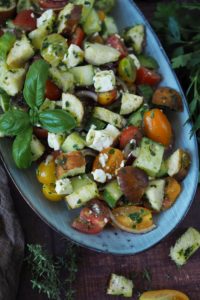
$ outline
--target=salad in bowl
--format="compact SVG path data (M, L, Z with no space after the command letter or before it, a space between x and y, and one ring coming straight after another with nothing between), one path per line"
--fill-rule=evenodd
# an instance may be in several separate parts
M120 34L114 18L109 14L116 1L75 0L71 1L49 1L43 0L26 2L18 0L17 15L13 13L14 1L6 8L8 19L1 25L0 50L0 101L2 112L0 119L0 132L2 138L13 140L12 149L12 158L18 168L23 169L29 168L34 161L37 165L36 176L46 201L65 201L67 210L76 210L76 216L71 225L74 229L87 234L99 234L109 224L124 231L137 234L150 232L156 227L154 216L171 208L181 195L182 183L190 168L191 156L188 150L175 146L176 135L168 114L181 114L184 107L180 93L170 86L160 86L164 77L159 72L159 62L146 52L147 41L146 24L138 23L124 29Z

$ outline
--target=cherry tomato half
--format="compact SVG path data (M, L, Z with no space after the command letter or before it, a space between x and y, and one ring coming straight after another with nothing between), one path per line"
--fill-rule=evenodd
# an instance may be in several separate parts
M167 147L169 146L172 141L173 134L171 125L165 114L159 109L153 109L144 113L144 131L146 136L154 141L162 144Z
M136 83L139 85L140 84L145 84L153 86L158 84L161 80L162 79L161 75L154 71L148 69L144 67L140 67L137 71Z
M135 140L137 144L141 141L142 137L142 133L140 129L138 127L134 126L130 126L126 128L122 130L122 132L119 139L120 143L120 149L124 149L127 144L133 139Z
M75 31L70 42L72 44L74 44L80 47L81 47L84 39L85 34L83 30L80 26L78 26Z
M152 215L151 211L146 208L137 206L122 206L124 207L119 207L112 210L111 218L114 224L115 225L121 229L128 232L137 233L144 233L152 230L155 226L153 222Z
M45 95L48 99L53 100L60 100L61 98L62 92L55 83L50 80L47 80L46 83Z
M39 0L39 4L41 8L48 9L61 10L68 2L68 0Z
M55 184L53 183L49 183L51 184L44 184L42 188L42 191L46 199L47 199L51 201L56 202L62 200L64 196L62 195L57 194L55 190Z
M81 210L80 215L78 218L73 221L72 226L75 229L81 232L89 234L96 234L102 231L106 224L109 222L110 218L110 211L108 207L101 201L97 199L93 199L88 203L86 207Z
M55 170L55 161L53 158L52 160L44 162L41 162L37 169L36 174L37 178L40 183L50 185L48 184L55 183L56 179Z
M99 103L104 106L110 105L111 104L116 100L117 96L117 91L115 88L114 90L106 92L98 93L98 97L97 99L98 103Z
M128 51L124 43L120 37L116 34L114 34L109 37L108 36L107 43L107 44L111 46L120 52L120 58L123 58L127 56L128 55Z
M179 291L175 290L169 290L165 289L167 290L157 290L144 292L140 297L141 300L153 300L158 299L156 300L166 299L173 300L171 299L178 300L189 300L189 297L185 294Z
M38 137L40 139L46 139L48 136L48 132L47 130L40 127L38 127L34 126L33 129L33 131L37 138Z
M16 5L15 3L10 6L9 3L7 7L7 8L1 11L0 12L0 24L3 24L6 20L11 19L15 16L16 10ZM3 2L7 5L8 2L7 1ZM1 4L3 4L2 1Z
M95 171L97 169L101 169L105 171L105 172L113 176L117 175L115 174L117 170L118 169L119 169L121 164L124 159L123 152L118 149L110 147L108 147L100 152L100 153L96 158L94 161L93 166L93 171ZM102 165L101 158L102 154L105 158L105 164Z
M33 11L31 10L24 10L20 12L19 12L16 17L13 21L14 25L26 31L31 31L35 29L36 27L36 18Z

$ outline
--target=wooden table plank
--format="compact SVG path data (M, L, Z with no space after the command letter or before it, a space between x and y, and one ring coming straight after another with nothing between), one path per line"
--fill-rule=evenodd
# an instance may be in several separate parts
M83 248L79 248L79 270L75 286L77 291L75 300L97 300L122 299L124 298L107 296L105 292L109 277L112 272L129 276L133 272L142 273L146 267L150 272L152 276L152 289L167 288L179 289L185 292L190 296L190 300L200 300L200 270L199 266L200 260L200 252L196 253L190 260L187 265L180 269L177 268L174 263L169 260L169 251L170 247L184 230L189 226L193 226L200 229L200 221L199 223L200 209L199 203L200 197L200 188L199 188L192 206L186 218L172 234L159 244L146 252L133 256L116 256L98 253ZM63 255L67 244L65 239L58 234L41 221L37 215L31 210L16 190L11 182L11 190L24 232L27 243L39 243L46 246L49 251L52 255ZM21 275L21 280L17 300L44 300L48 298L32 290L30 283L30 273L25 263ZM151 19L157 1L138 1L137 2L148 19ZM137 289L143 291L150 284L139 274L135 282Z

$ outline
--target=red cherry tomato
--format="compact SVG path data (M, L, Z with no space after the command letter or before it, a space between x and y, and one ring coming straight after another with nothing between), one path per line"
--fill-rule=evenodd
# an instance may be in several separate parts
M77 230L83 233L90 234L97 234L101 232L102 230L103 229L95 224L91 224L93 223L84 220L79 217L75 219L72 224L72 227Z
M157 73L154 71L148 69L144 67L140 67L137 72L136 83L139 84L145 84L153 86L158 84L161 80L162 79L161 75Z
M46 83L45 95L48 99L53 100L59 100L61 99L62 91L58 88L56 84L54 84L51 80L47 80Z
M130 127L125 128L122 132L120 136L120 149L124 149L126 146L132 139L136 140L136 144L138 144L142 138L142 134L141 130L137 127L133 126L128 126Z
M37 138L38 137L40 139L46 139L48 135L48 131L47 130L40 127L38 127L34 126L33 129L33 131Z
M68 0L39 0L39 4L41 8L45 9L49 9L60 10L68 3Z
M87 206L81 210L80 215L77 219L76 218L72 224L72 227L81 232L91 234L96 234L102 231L106 224L109 222L110 218L110 211L108 207L101 201L97 199L94 199L89 202Z
M31 10L24 10L20 12L19 12L15 19L13 21L14 25L26 31L31 31L35 29L36 27L36 18L33 11Z
M83 29L79 26L78 26L75 31L73 35L72 36L71 42L69 43L74 44L80 47L82 46L82 43L84 39L85 34L84 33Z
M120 59L127 56L128 55L128 51L124 43L121 39L117 34L114 34L110 36L107 40L107 44L111 46L117 50L121 53L120 58Z
M6 6L8 4L7 8L4 8L6 9L0 11L0 24L2 24L9 19L11 19L15 17L16 11L16 5L15 3L10 6L8 2L6 1L4 2ZM3 4L2 2L1 0L1 4ZM13 0L12 2L14 2Z

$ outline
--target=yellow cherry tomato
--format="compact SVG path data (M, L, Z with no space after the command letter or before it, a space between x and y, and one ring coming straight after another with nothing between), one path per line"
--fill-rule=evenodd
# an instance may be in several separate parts
M117 96L117 91L115 88L114 90L106 92L98 93L98 97L97 99L98 103L99 103L104 106L110 105L111 104L116 100Z
M145 292L140 296L139 300L189 300L189 297L183 293L179 291L175 290L169 290L165 289L167 290L161 290L149 291Z
M56 179L55 170L55 162L53 158L52 160L43 162L41 163L40 164L37 169L36 174L38 181L43 184L47 184L54 183Z
M121 206L123 207L118 207L112 210L111 219L112 217L113 224L122 230L129 232L136 233L144 233L150 231L155 228L155 226L153 222L152 213L149 209L143 207L135 206Z
M48 200L56 202L61 200L63 199L63 195L60 195L56 193L55 188L55 184L51 183L52 184L44 184L42 188L42 191L46 199L48 199Z

